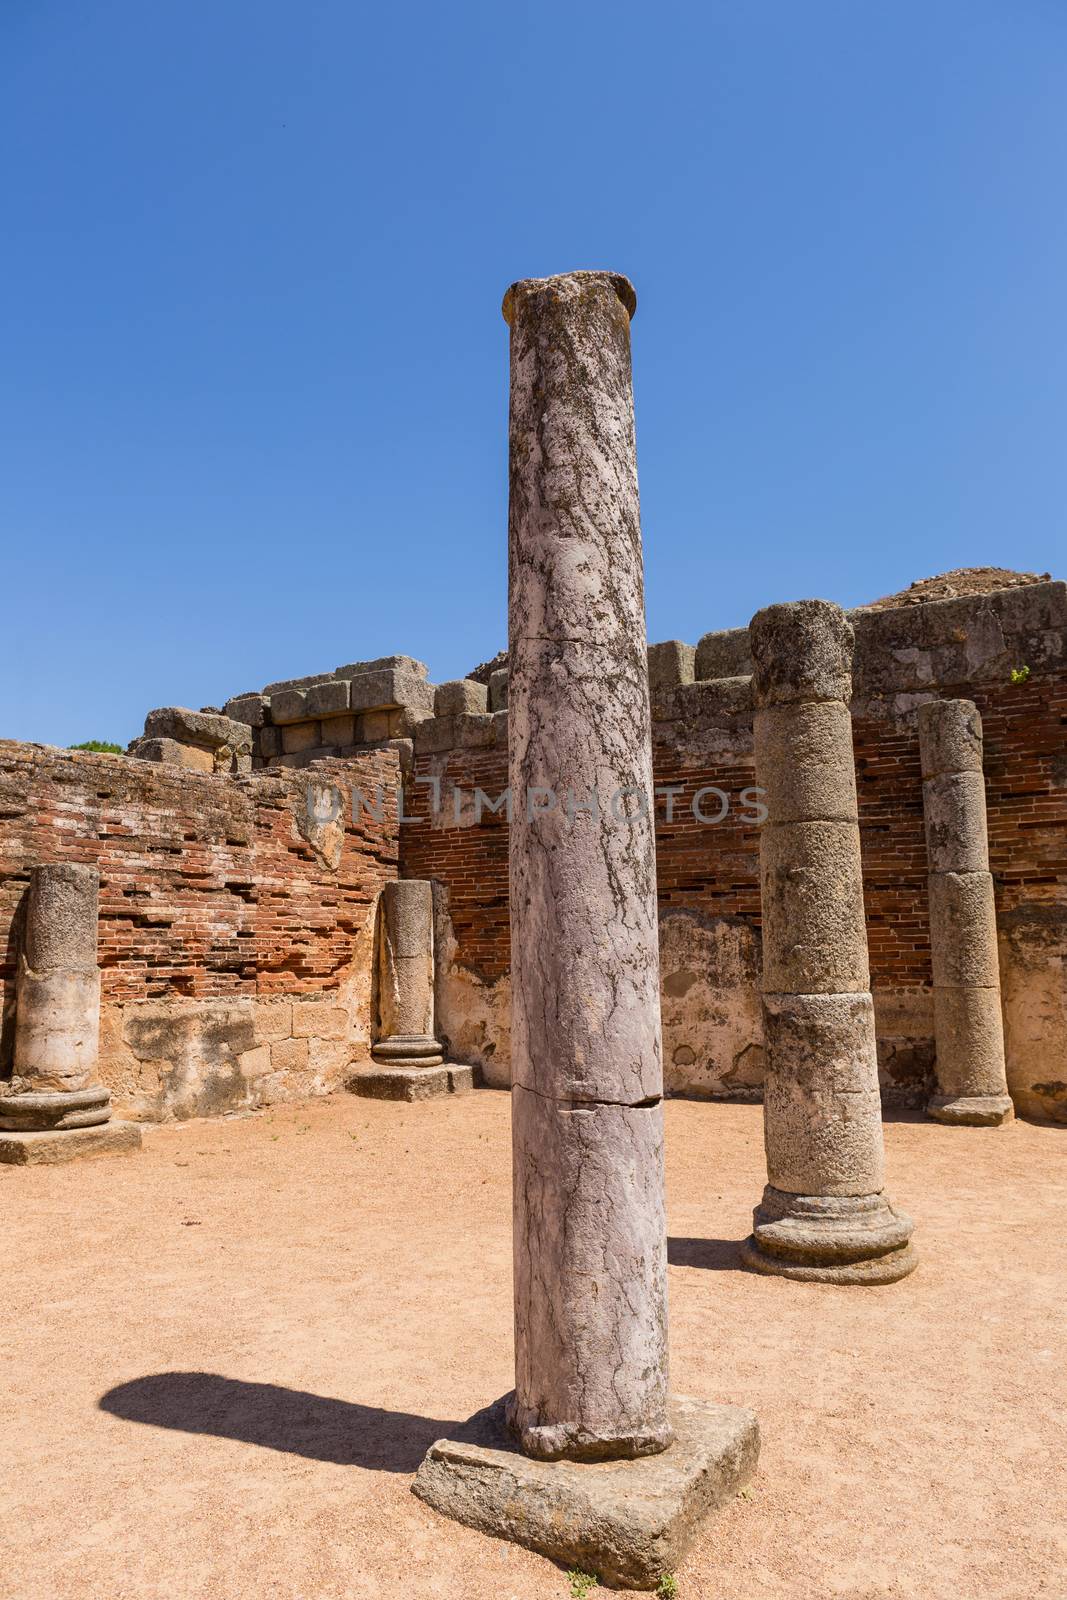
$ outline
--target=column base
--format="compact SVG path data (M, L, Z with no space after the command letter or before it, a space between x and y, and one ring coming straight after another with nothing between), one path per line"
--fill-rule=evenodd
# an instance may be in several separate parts
M930 1118L943 1124L954 1125L992 1127L1010 1124L1014 1118L1014 1107L1010 1096L1005 1095L945 1095L933 1096L927 1104L926 1113Z
M787 1194L768 1185L754 1215L754 1232L741 1246L741 1260L750 1269L797 1280L843 1284L880 1284L896 1281L914 1270L918 1258L909 1241L914 1224L910 1218L894 1210L884 1193L861 1196L802 1196Z
M59 1164L80 1158L129 1153L140 1149L142 1141L141 1128L135 1123L113 1120L98 1126L60 1130L41 1130L20 1132L0 1131L0 1164L20 1165Z
M0 1131L64 1130L91 1127L106 1124L110 1116L110 1090L101 1084L78 1090L52 1091L33 1091L0 1095Z
M393 1036L373 1043L371 1047L371 1055L374 1060L393 1066L420 1067L440 1066L444 1061L442 1044L431 1036Z
M516 1394L513 1390L505 1399L505 1426L523 1454L544 1461L570 1460L589 1463L611 1460L629 1460L661 1453L671 1446L674 1439L673 1429L666 1417L658 1427L650 1427L641 1432L630 1431L613 1434L589 1431L574 1423L543 1424L536 1421L539 1412L530 1408L520 1409Z
M665 1452L632 1460L591 1463L535 1460L521 1453L508 1431L505 1418L506 1397L472 1417L455 1435L432 1444L411 1486L415 1495L441 1513L492 1536L509 1539L551 1559L593 1574L604 1587L651 1590L678 1565L695 1537L702 1518L728 1501L754 1474L760 1449L757 1418L748 1410L671 1395L667 1406L676 1441Z
M475 1086L477 1069L468 1065L456 1064L422 1065L414 1066L391 1062L380 1067L363 1067L347 1079L345 1086L347 1090L362 1097L411 1102L470 1092Z

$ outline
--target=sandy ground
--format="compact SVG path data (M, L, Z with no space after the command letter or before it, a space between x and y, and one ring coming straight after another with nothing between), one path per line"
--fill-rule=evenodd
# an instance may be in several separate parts
M9 1395L3 1408L0 1591L4 1597L332 1600L369 1596L544 1600L569 1594L565 1574L539 1557L442 1520L409 1494L410 1477L430 1441L511 1386L508 1096L487 1091L452 1102L401 1107L341 1097L245 1118L149 1129L143 1153L52 1169L0 1169L3 1216L2 1348ZM904 1283L874 1290L800 1285L738 1271L734 1255L763 1182L760 1108L675 1102L667 1105L673 1384L679 1391L753 1406L763 1427L763 1458L753 1489L709 1523L678 1575L679 1595L736 1600L1063 1596L1067 1591L1067 1485L1063 1324L1067 1298L1067 1130L1019 1124L1006 1131L952 1130L913 1119L886 1124L892 1194L919 1222L920 1269Z

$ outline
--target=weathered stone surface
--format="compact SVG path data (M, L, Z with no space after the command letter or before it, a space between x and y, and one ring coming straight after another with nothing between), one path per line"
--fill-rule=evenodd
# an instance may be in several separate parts
M462 679L441 684L436 687L434 699L434 713L437 717L465 714L482 714L488 710L488 686L470 679Z
M508 703L508 687L509 673L506 667L493 672L490 677L488 689L489 693L488 707L491 712L503 711L507 709Z
M884 1161L874 1013L870 992L854 765L849 714L853 633L842 611L826 602L808 601L766 608L750 624L754 669L756 774L770 818L760 835L765 1053L764 1120L769 1184L754 1217L754 1231L741 1257L754 1270L790 1277L846 1283L887 1282L912 1270L911 1219L896 1216L884 1193Z
M629 652L607 673L603 650L584 645L521 640L512 645L510 698L512 825L511 887L513 960L513 1081L547 1096L633 1103L661 1094L658 946L647 687L643 660ZM599 814L589 811L596 796Z
M765 793L769 824L835 820L852 823L857 815L857 798L854 767L851 718L847 705L838 699L765 707L754 719L755 760Z
M362 1097L401 1101L410 1103L471 1092L475 1086L476 1069L472 1066L439 1062L428 1065L383 1065L360 1068L349 1077L345 1086L349 1091Z
M800 1195L868 1195L882 1190L885 1181L880 1099L877 1073L870 1070L876 1054L873 1004L869 993L764 994L765 1046L774 1069L767 1076L764 1091L765 1136L769 1182L777 1189Z
M54 1165L81 1158L129 1153L140 1149L142 1140L140 1128L134 1123L112 1120L103 1125L71 1129L66 1131L0 1132L0 1164L21 1165Z
M938 1095L954 1100L964 1096L1002 1096L1007 1093L1004 1072L1004 1042L1000 991L998 986L983 987L979 986L955 987L941 985L934 988L934 1010L937 1045L937 1071Z
M421 676L396 668L383 668L354 676L351 681L351 709L355 713L396 708L405 706L429 712L433 711L434 688Z
M519 640L567 640L604 650L606 658L637 657L647 693L640 530L631 381L629 319L636 297L626 280L609 273L578 273L517 283L506 294L504 310L511 329L509 649Z
M988 871L987 821L984 778L981 772L962 771L951 775L942 775L926 781L923 786L924 820L929 872L935 874L952 872L981 873Z
M271 709L273 714L273 698L276 694L291 690L301 690L327 681L336 674L326 673L320 673L292 679L276 681L265 686L262 692L264 696L271 700Z
M276 727L306 721L310 715L307 703L307 690L299 688L277 690L270 698L271 721Z
M935 1121L993 1127L1010 1121L999 988L999 968L993 881L989 872L981 720L972 701L960 699L931 702L919 709L924 815L929 870L928 889L937 1051L937 1091L927 1107Z
M668 1090L694 1097L753 1101L761 1098L764 1073L764 1039L760 1000L760 939L758 931L742 917L712 916L693 911L666 908L659 917L662 1034L665 1084Z
M623 1463L544 1463L522 1455L506 1433L503 1400L477 1414L461 1430L431 1446L412 1484L413 1493L436 1510L488 1534L517 1542L559 1563L591 1573L606 1587L652 1589L682 1561L703 1518L733 1497L754 1475L759 1452L759 1430L751 1411L671 1395L668 1410L676 1441L668 1452Z
M748 627L753 660L753 698L757 707L811 700L841 700L847 704L851 697L851 666L854 637L852 627L839 607L823 600L805 600L769 606L756 613Z
M434 1003L433 900L429 881L407 879L386 883L379 903L376 1038L371 1051L376 1060L412 1063L441 1063L441 1047L435 1036Z
M350 679L381 671L395 670L410 676L426 679L428 670L426 664L406 655L392 655L362 662L354 662L338 667L331 676L337 679Z
M512 960L516 1389L509 1403L508 1421L527 1454L592 1460L662 1451L673 1438L666 1413L666 1311L658 974L649 700L628 323L636 300L627 280L607 273L576 273L512 285L503 304L511 333L509 557L509 659L510 903Z
M647 657L650 697L655 700L661 692L694 682L695 647L675 640L647 646Z
M251 754L252 738L250 727L244 723L223 715L207 714L180 707L165 707L150 711L145 719L144 738L170 738L180 743L198 745L212 750L225 746L236 753Z
M764 950L764 989L779 993L839 993L869 990L869 981L859 836L855 821L798 821L760 828L761 896ZM769 776L756 768L769 807L777 803Z
M928 883L933 977L935 986L959 987L969 985L996 988L999 984L994 897L991 875L987 872L963 873L933 873Z
M516 1325L516 1392L509 1403L509 1419L525 1451L542 1458L599 1459L653 1453L671 1442L665 1410L667 1387L666 1229L663 1202L663 1104L631 1105L562 1102L515 1085L512 1090Z
M454 748L458 742L454 717L431 717L424 721L414 730L413 739L415 751L420 754L433 754Z
M224 714L227 718L245 724L254 729L262 728L267 721L269 714L269 703L263 694L252 693L231 698L224 706Z
M184 745L173 739L165 738L142 738L133 741L128 748L127 754L135 759L180 766L193 771L212 773L217 770L215 752L205 747Z
M930 701L919 707L917 715L920 743L921 772L924 780L966 772L983 774L983 735L980 714L972 701L964 699Z
M98 871L92 866L75 863L53 863L33 868L27 900L23 944L19 958L12 1094L86 1090L95 1083L98 1056L100 981L97 965ZM46 1116L41 1125L48 1126L52 1119Z
M281 728L283 750L285 754L295 754L321 746L321 729L318 721L292 721Z
M914 1222L892 1206L884 1192L860 1196L819 1196L786 1194L769 1185L754 1213L754 1232L742 1247L742 1262L751 1269L800 1281L868 1285L891 1283L909 1274L918 1263L909 1241Z
M15 1130L57 1130L93 1126L106 1123L110 1114L110 1092L104 1085L93 1085L86 1089L72 1090L54 1090L0 1094L0 1129Z
M1067 1124L1067 906L1034 899L1001 916L999 929L1003 980L1003 1007L1008 1085L1015 1105L1020 1114Z
M753 666L747 627L705 633L695 647L694 668L696 680L710 680L751 676Z
M488 748L493 746L496 741L497 725L493 714L483 713L481 714L461 714L454 717L453 722L458 745L462 748Z
M333 717L348 712L350 704L350 684L346 681L336 680L311 686L305 692L308 717Z

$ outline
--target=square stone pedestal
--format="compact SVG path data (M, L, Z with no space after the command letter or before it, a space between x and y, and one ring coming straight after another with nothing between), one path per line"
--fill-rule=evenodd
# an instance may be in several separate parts
M346 1088L351 1092L364 1097L412 1102L472 1091L475 1081L475 1068L467 1065L446 1063L442 1065L423 1067L416 1066L390 1067L376 1063L359 1069L346 1081Z
M672 1395L668 1412L677 1437L667 1452L634 1460L586 1463L536 1461L524 1455L505 1432L503 1399L471 1418L455 1435L432 1444L411 1486L417 1496L438 1511L490 1535L510 1539L558 1562L594 1574L606 1587L651 1589L681 1561L704 1517L732 1497L753 1476L759 1453L759 1432L755 1415L743 1409Z
M101 1125L78 1129L14 1132L0 1131L0 1163L13 1165L56 1164L86 1157L127 1153L140 1149L143 1140L139 1124L117 1120L112 1120Z

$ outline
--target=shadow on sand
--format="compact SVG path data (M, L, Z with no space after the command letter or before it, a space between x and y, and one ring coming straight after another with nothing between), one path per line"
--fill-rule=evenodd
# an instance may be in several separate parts
M166 1372L142 1377L112 1388L98 1402L101 1410L124 1420L239 1441L316 1460L373 1470L413 1473L430 1445L443 1436L457 1437L457 1423L320 1396L267 1383L253 1383L204 1372Z
M673 1266L690 1267L708 1270L729 1270L744 1271L739 1254L742 1241L710 1238L669 1237L667 1244L668 1263Z

